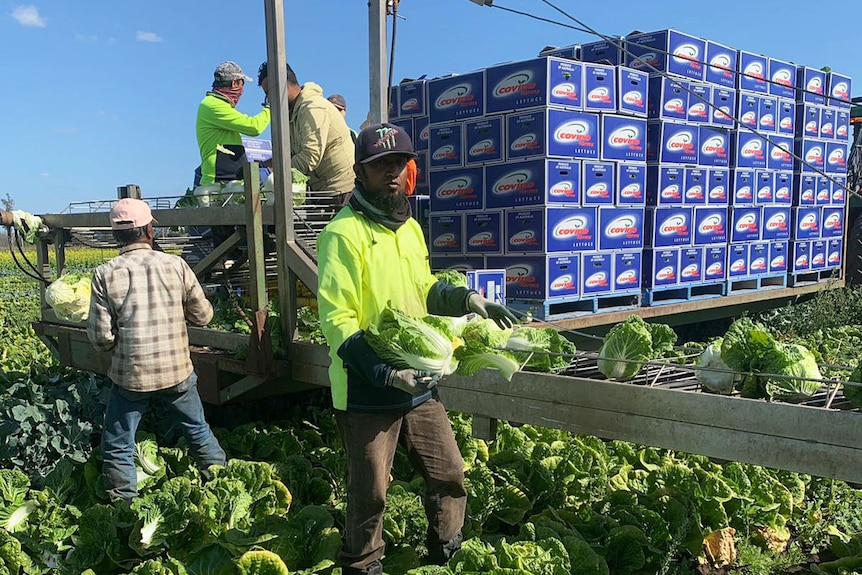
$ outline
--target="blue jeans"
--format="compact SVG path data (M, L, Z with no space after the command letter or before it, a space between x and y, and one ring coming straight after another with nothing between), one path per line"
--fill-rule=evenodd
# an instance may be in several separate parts
M134 461L135 435L141 419L149 409L171 407L171 423L179 425L199 466L205 469L211 465L225 465L226 455L206 422L201 401L197 389L197 375L193 372L186 380L173 387L153 392L132 392L113 385L110 391L101 443L103 462L102 472L106 490L111 500L130 499L137 496L137 474Z

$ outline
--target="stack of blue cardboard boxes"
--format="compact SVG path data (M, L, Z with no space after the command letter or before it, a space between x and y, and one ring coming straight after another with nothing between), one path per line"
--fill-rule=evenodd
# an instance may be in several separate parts
M431 80L427 83L430 220L429 244L433 268L507 269L506 297L510 305L574 301L609 295L640 292L646 173L646 74L614 65L584 63L568 58L547 56L505 64L475 72Z
M641 305L655 305L667 300L653 294L683 290L688 294L725 295L737 279L782 278L813 269L840 268L844 213L845 158L849 133L850 79L738 50L671 29L545 52L540 58L499 65L470 73L402 84L392 93L394 121L412 133L420 158L420 196L414 199L414 210L426 224L433 269L505 269L508 302L552 317L554 304L614 300L614 296L645 293ZM591 311L585 307L557 306L556 310ZM808 163L822 168L831 178L814 173ZM808 164L795 162L792 153L806 157Z
M797 67L796 86L797 120L794 145L794 151L798 159L794 162L792 224L792 241L790 253L791 282L798 282L824 270L840 269L842 262L845 214L846 159L850 134L850 78L833 72L828 73L807 67ZM827 174L823 177L815 168Z
M626 36L627 65L650 71L648 150L648 203L644 284L654 290L727 281L728 289L784 285L788 271L798 272L806 261L804 249L817 250L819 268L840 268L845 174L843 162L849 131L849 79L729 47L672 30ZM794 161L791 152L824 161L819 167L838 180L834 195L830 177L811 178L811 167ZM777 278L772 284L737 281L765 277ZM801 197L811 197L811 209L800 210L799 201ZM799 193L805 186L821 186L819 194ZM837 86L834 100L824 93L831 84ZM829 218L829 230L819 223ZM816 127L810 124L814 117L821 121ZM674 80L662 77L657 71L670 75ZM819 196L822 208L815 206Z

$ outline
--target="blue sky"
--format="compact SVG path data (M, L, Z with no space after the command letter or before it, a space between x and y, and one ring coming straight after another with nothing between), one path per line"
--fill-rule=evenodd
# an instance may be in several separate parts
M191 183L193 170L199 162L194 130L196 107L211 83L214 66L225 60L236 60L252 77L266 56L263 2L211 0L202 3L153 0L147 2L40 0L30 3L0 0L0 42L5 80L0 118L3 134L0 144L0 197L12 196L18 208L37 213L62 211L70 202L114 198L117 186L135 182L148 197L181 195ZM604 34L625 34L635 29L649 31L670 27L739 48L815 67L827 65L858 80L853 94L862 94L862 58L859 25L862 20L862 3L847 0L813 4L802 0L729 0L713 3L618 0L606 1L554 0L558 6ZM594 39L586 34L463 0L401 0L395 61L395 79L469 71L506 61L534 57L543 46L585 43ZM348 100L348 123L357 128L365 118L368 107L367 0L286 0L287 56L302 82L317 81L327 94L341 92ZM566 18L539 0L494 0L494 4L562 22ZM263 94L251 84L237 107L248 114L257 112Z

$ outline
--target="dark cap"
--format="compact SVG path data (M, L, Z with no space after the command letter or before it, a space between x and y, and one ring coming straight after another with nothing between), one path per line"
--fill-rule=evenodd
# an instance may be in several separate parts
M339 94L333 94L328 97L328 100L336 106L340 110L346 110L347 106L346 101L343 95Z
M371 125L361 130L355 143L355 162L360 163L367 163L383 156L394 154L400 154L415 158L417 155L414 151L410 136L400 127L387 123Z
M247 82L251 82L252 78L246 75L238 64L231 61L227 61L218 65L214 72L214 83L228 83L234 80L242 80Z

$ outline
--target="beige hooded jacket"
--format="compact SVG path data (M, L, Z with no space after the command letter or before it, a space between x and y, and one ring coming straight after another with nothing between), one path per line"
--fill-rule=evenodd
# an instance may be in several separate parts
M295 101L290 113L290 141L292 166L309 177L309 186L312 191L326 191L335 194L350 192L354 186L354 147L349 127L336 107L324 97L322 87L312 82L306 82L303 86L301 94Z

